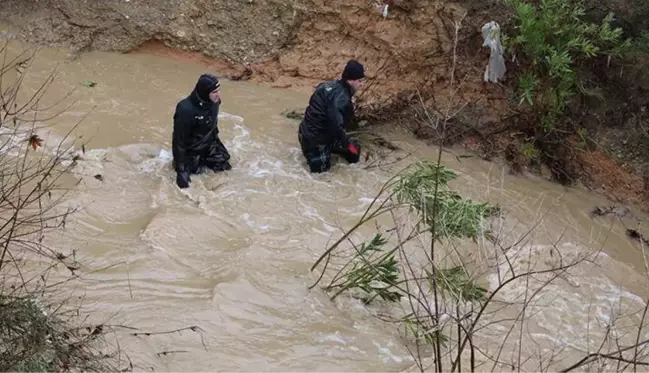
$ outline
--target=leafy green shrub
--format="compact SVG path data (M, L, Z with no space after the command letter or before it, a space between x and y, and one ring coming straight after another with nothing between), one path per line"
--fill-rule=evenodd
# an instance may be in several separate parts
M600 24L584 21L585 7L579 2L568 0L539 0L538 5L522 0L504 0L504 4L513 7L517 32L508 41L508 49L528 67L518 78L520 104L527 103L539 112L545 132L554 128L561 117L570 99L577 94L592 94L585 86L585 81L580 77L579 67L589 60L600 57L610 58L622 55L631 45L630 39L623 40L622 28L612 28L613 14L609 13Z
M645 53L649 53L649 30L646 30L641 33L639 37L634 40L634 49L639 52Z

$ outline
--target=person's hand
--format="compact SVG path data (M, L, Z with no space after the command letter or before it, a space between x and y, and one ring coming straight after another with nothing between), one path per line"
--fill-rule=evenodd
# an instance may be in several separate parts
M356 146L354 144L350 142L347 147L347 148L352 154L357 155L358 155L358 150Z
M191 181L191 179L188 172L184 171L182 171L177 173L176 183L180 189L188 188Z

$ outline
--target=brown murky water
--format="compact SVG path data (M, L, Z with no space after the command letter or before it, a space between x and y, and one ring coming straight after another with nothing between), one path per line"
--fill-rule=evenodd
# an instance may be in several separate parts
M298 123L280 115L286 109L303 108L308 99L304 94L225 81L222 85L221 137L233 156L231 173L195 176L190 189L182 191L176 188L170 166L170 144L173 110L177 101L189 93L203 67L155 56L89 53L71 61L64 50L42 49L25 82L34 89L59 63L57 78L50 90L51 98L75 88L76 105L55 121L54 133L61 134L94 107L75 134L89 138L84 159L76 168L80 189L72 203L82 208L61 234L50 238L64 249L76 248L85 272L96 271L81 282L85 309L95 317L153 333L198 325L205 333L188 332L144 337L120 336L120 346L140 368L161 371L267 370L298 371L399 371L413 365L394 328L368 316L363 307L352 301L332 304L323 293L306 289L314 281L308 270L338 228L353 225L390 172L339 163L326 175L309 175L301 158L296 137ZM545 245L563 238L559 247L566 255L579 249L604 250L598 265L579 268L573 281L559 281L546 291L549 297L530 328L536 337L581 349L587 348L586 334L594 341L602 330L587 324L610 317L611 310L636 310L647 296L642 251L625 237L623 228L609 219L591 219L588 215L593 206L608 204L602 197L575 189L566 189L539 179L508 176L500 166L472 158L459 160L447 153L443 161L461 174L458 191L481 200L501 203L508 212L508 229L516 235L540 221L531 243L541 261L550 255ZM435 151L395 131L389 137L416 157L433 159ZM80 85L85 79L99 83L91 89ZM165 356L156 355L162 351L178 351ZM14 42L12 50L16 51L22 46ZM517 292L515 285L505 298ZM103 182L92 177L101 173Z

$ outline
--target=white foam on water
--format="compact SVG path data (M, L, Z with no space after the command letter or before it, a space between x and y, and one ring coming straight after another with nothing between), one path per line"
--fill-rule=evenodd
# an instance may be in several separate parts
M233 114L225 112L219 112L218 117L219 120L231 120L240 123L244 121L244 118L240 116Z
M384 356L382 360L385 363L389 363L390 361L398 363L401 363L405 361L415 361L411 356L398 356L393 354L389 347L395 345L390 341L388 341L386 346L384 347L376 341L372 341L379 351Z
M165 149L161 149L159 154L158 157L159 160L164 162L168 162L173 160L173 155L171 151Z
M241 215L243 216L242 217L248 226L252 228L259 229L263 231L268 231L271 227L267 225L257 223L251 218L250 214L246 213L245 213Z
M368 206L374 202L375 202L375 204L379 205L384 201L381 199L377 199L370 197L360 197L358 202L362 204L362 206Z
M275 170L272 169L273 163L266 159L256 159L247 163L247 169L246 173L251 176L257 178L263 178L275 174ZM270 167L264 167L264 164L272 166Z
M50 130L44 127L40 127L36 124L31 128L25 126L13 128L6 126L0 127L0 155L12 157L20 157L24 156L26 151L32 152L36 154L47 154L51 156L57 156L71 159L74 155L75 150L72 144L74 139L57 135ZM41 140L40 144L36 149L32 149L31 144L28 140L32 135L38 136Z
M516 279L499 292L497 298L503 301L520 304L524 301L527 291L528 297L538 290L534 299L527 308L528 321L543 329L549 340L556 341L562 345L584 350L601 340L606 326L616 322L618 328L633 327L627 318L623 324L619 318L625 316L638 317L637 312L645 305L642 298L615 284L603 274L603 270L594 264L583 261L568 270L566 274L547 283L555 273L547 273ZM558 264L558 250L563 258L563 265L573 262L588 250L572 243L566 243L555 248L551 246L539 245L512 248L508 254L512 266L517 273L549 269ZM499 284L498 273L492 273L488 277L490 291L495 291ZM511 278L511 271L508 263L504 260L499 267L502 277L505 273L505 279ZM598 261L609 260L607 255L599 255Z
M26 141L28 137L27 133L19 132L6 127L0 127L0 155L6 156L7 155L13 157L17 156L24 152L27 145Z
M340 344L347 345L348 341L344 339L341 335L339 331L337 331L333 334L327 334L323 336L318 336L315 341L322 342L334 342Z
M233 127L233 131L236 133L230 139L224 142L224 144L228 149L230 153L245 154L251 147L252 142L250 139L250 131L240 122L236 122Z
M164 168L172 162L173 158L172 152L170 150L162 148L156 157L147 159L137 164L137 169L141 172L148 174L160 172Z
M355 346L349 346L348 349L354 352L360 353L364 355L367 355L367 352L362 350L359 348Z

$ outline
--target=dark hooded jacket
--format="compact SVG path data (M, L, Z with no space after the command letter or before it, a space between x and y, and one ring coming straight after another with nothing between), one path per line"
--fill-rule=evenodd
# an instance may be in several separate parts
M300 142L307 147L314 146L320 144L330 144L337 143L344 148L348 145L349 139L345 131L351 120L353 115L352 91L350 86L342 80L335 80L319 84L312 95L305 112L304 118L300 124L299 133Z
M186 171L195 156L206 157L215 144L221 144L218 136L219 132L218 125L218 115L221 102L216 103L202 100L198 95L195 88L190 95L177 104L174 116L174 122L172 138L172 150L174 161L174 167L177 172Z

